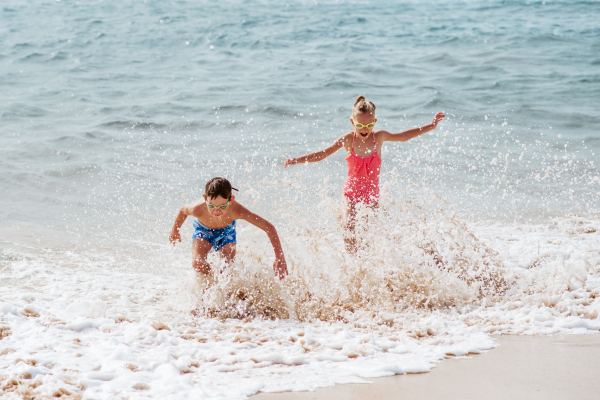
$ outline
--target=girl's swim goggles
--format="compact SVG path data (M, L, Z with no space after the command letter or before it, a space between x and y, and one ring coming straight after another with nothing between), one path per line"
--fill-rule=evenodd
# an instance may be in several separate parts
M367 124L363 124L356 122L354 122L354 125L356 129L362 129L364 128L371 129L374 127L375 123L375 121L373 121Z

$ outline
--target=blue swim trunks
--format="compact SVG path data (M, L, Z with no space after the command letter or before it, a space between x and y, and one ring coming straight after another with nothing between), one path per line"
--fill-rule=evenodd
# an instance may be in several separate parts
M193 240L200 238L210 243L214 251L218 251L224 246L231 243L236 243L236 222L235 220L229 225L221 229L211 229L204 226L196 219L193 224L194 232L192 239Z

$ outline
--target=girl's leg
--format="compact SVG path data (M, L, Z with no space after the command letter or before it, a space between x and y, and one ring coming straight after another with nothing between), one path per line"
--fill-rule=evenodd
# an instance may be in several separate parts
M193 241L192 245L193 267L197 272L205 274L209 274L211 270L209 265L207 261L207 256L213 246L204 239L198 238Z
M356 231L355 233L357 214L357 205L352 202L345 196L343 196L343 200L344 204L342 210L342 218L343 226L347 231L344 239L346 245L346 249L348 252L355 253L357 249L356 240ZM368 205L369 208L375 211L378 209L378 203L373 203L375 204Z
M352 253L356 252L355 223L356 225L356 206L345 196L343 196L342 215L342 220L343 226L347 231L344 236L345 245L348 252Z
M345 196L343 196L342 203L343 201L342 208L342 223L344 228L354 231L356 214L356 205Z

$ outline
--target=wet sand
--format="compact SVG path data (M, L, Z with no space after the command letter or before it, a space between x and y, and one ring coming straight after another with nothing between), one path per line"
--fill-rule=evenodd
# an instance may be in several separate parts
M310 392L261 393L251 397L252 400L341 400L375 399L379 400L396 399L493 400L497 399L524 400L549 400L560 399L595 400L600 399L600 334L586 335L532 336L503 336L495 337L500 346L483 354L443 361L429 373L401 375L371 379L373 384L349 384L323 388Z

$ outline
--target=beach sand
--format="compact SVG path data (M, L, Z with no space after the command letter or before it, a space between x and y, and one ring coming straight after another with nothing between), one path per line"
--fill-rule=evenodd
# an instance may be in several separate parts
M314 400L319 399L336 400L371 399L375 400L398 399L441 399L480 400L508 399L547 400L560 399L595 400L600 399L600 334L585 335L533 336L501 336L495 337L501 346L479 355L445 360L429 373L401 375L371 379L373 384L349 384L323 388L309 392L261 393L251 397L252 400Z

